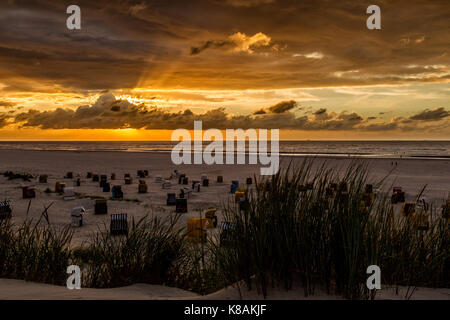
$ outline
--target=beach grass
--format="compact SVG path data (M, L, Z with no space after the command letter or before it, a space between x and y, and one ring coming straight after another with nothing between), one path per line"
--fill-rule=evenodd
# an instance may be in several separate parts
M225 239L220 233L210 233L207 241L197 244L186 241L186 229L179 223L180 215L169 215L165 218L146 216L138 221L131 220L127 236L112 236L105 225L91 235L90 239L77 248L69 247L73 232L69 226L58 229L51 226L45 210L38 222L27 220L17 227L8 219L0 221L0 276L64 285L67 278L66 267L74 263L82 268L83 286L99 288L126 286L137 282L175 286L202 294L207 294L236 283L244 283L248 289L255 289L265 297L275 287L291 290L299 281L305 296L314 295L317 288L350 299L373 299L377 291L366 288L367 266L374 265L381 267L382 286L406 286L410 288L407 294L411 294L417 286L450 288L450 243L448 219L440 217L437 207L430 207L429 229L420 228L415 219L396 215L388 193L368 194L365 186L370 183L376 189L390 187L383 185L383 181L370 181L368 165L363 162L353 163L341 174L324 164L314 169L312 160L306 160L297 167L290 166L269 178L254 178L256 184L247 190L244 203L236 203L233 194L223 206L223 220L231 224Z
M265 296L271 287L282 287L287 290L291 289L295 279L300 279L305 296L313 294L316 286L332 294L337 294L350 299L373 299L376 291L366 288L367 266L376 265L381 268L383 285L406 286L413 288L417 286L449 287L449 231L448 220L439 218L437 210L432 211L429 230L419 230L418 225L410 218L395 215L388 195L377 195L372 203L363 203L367 198L365 187L368 182L368 171L366 163L352 164L342 176L324 166L313 172L311 168L311 162L305 161L300 167L287 169L269 179L257 180L255 189L247 192L247 205L243 208L231 200L225 210L224 219L233 225L233 232L229 233L228 245L221 245L219 239L207 242L213 255L211 259L219 265L220 278L227 279L232 283L244 280L250 290L254 287ZM333 183L346 185L346 192L338 187L331 198L326 195L326 189ZM314 186L310 191L305 187L309 184ZM381 186L381 180L375 186Z
M103 226L98 232L94 233L89 241L73 251L73 263L82 266L86 275L83 279L84 286L101 288L122 286L137 283L170 284L169 275L177 273L173 270L179 266L179 262L185 253L184 249L185 245L183 229L176 224L180 216L169 216L165 219L146 216L137 221L132 220L127 236L112 236L107 227Z
M40 219L38 221L28 220L17 226L13 225L9 218L0 222L0 277L19 279L23 279L29 281L41 282L61 285L65 284L67 276L66 271L71 253L69 247L73 232L70 226L58 229L45 222Z

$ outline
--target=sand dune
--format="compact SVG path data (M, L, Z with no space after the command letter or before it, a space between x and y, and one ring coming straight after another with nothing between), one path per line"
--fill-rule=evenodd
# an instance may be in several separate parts
M141 284L135 284L130 286L118 288L106 289L83 288L79 290L70 290L63 286L58 286L40 283L28 282L22 280L4 279L0 279L0 300L10 299L25 300L40 300L44 299L49 300L74 300L78 299L97 300L136 300L159 299L191 299L198 296L194 293L176 288L168 287L159 285Z
M191 300L201 299L212 300L257 300L264 299L262 295L255 290L249 291L245 288L229 287L208 295L201 296L191 292L180 289L158 285L142 284L136 284L125 287L105 289L101 289L83 288L79 290L70 290L62 286L57 286L39 283L27 282L22 280L0 279L0 300L74 300L78 299L95 300L161 300L168 299ZM343 298L333 295L328 295L320 290L316 290L315 294L305 298L302 288L299 287L289 291L274 289L268 292L267 300L339 300ZM410 299L413 300L450 300L450 289L417 288ZM383 288L377 295L376 299L403 300L407 289L401 286L397 295L394 288Z

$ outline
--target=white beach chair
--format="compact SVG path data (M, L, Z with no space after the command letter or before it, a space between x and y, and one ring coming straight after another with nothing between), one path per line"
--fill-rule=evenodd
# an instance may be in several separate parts
M64 190L63 200L75 200L76 197L75 196L74 188L72 187L65 187Z
M83 206L79 206L72 208L71 215L71 225L74 227L81 227L83 224L83 215L86 211Z

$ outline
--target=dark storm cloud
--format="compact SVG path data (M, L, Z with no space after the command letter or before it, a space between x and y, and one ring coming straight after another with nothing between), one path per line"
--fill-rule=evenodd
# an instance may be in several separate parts
M150 1L76 1L82 11L82 30L68 31L65 25L67 3L47 0L1 2L0 7L0 82L7 84L18 78L25 80L51 83L75 90L129 88L139 85L163 88L215 88L225 89L307 87L444 81L449 79L450 56L447 52L450 35L448 31L449 11L448 0L424 1L384 1L380 3L382 11L382 30L370 31L365 27L366 7L372 3L349 1L232 0ZM228 37L238 33L251 37L260 33L271 39L271 45L256 48L241 46ZM255 52L254 54L217 54L218 48L220 53Z
M165 43L169 43L171 39L178 39L178 35L172 34L156 23L142 21L136 18L131 18L127 12L123 10L123 2L111 5L107 3L80 1L79 5L82 9L82 30L68 31L65 21L67 17L65 4L51 1L21 1L20 3L0 4L0 35L2 39L2 45L0 49L0 81L7 83L11 76L32 80L53 82L55 84L74 89L95 89L132 88L138 82L143 70L152 68L154 64L151 60L166 53Z

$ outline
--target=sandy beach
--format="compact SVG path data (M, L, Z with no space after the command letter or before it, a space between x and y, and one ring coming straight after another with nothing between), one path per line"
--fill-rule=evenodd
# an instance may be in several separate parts
M87 211L83 223L83 228L74 228L73 246L81 244L83 240L88 240L90 234L105 224L109 227L109 215L94 215L95 200L89 197L102 197L107 199L111 198L111 192L104 193L98 183L86 178L87 172L107 175L110 182L122 186L124 201L108 201L108 213L126 213L137 220L147 214L164 216L174 211L174 207L166 206L167 193L173 192L178 194L183 185L179 185L175 178L171 179L172 187L168 189L162 189L162 184L154 181L157 175L161 175L163 179L169 178L175 169L186 174L190 182L186 187L191 187L191 180L200 180L201 174L207 174L210 180L210 186L201 188L200 192L193 192L188 202L188 213L182 216L181 223L185 223L189 218L199 216L198 209L213 207L218 208L230 198L229 186L232 180L239 180L242 185L248 177L259 176L259 165L173 165L169 153L96 152L42 151L0 150L0 172L9 171L32 174L36 179L30 183L20 179L10 180L0 175L0 193L2 199L10 199L13 207L13 221L22 221L26 216L29 200L22 198L21 186L36 186L36 198L32 199L28 217L39 218L45 206L53 203L48 211L51 224L62 226L70 223L70 215L72 207L83 206ZM413 201L424 185L428 184L423 195L432 203L440 206L447 197L450 187L450 160L394 159L363 159L329 158L311 158L317 168L326 160L327 165L343 172L352 161L368 161L370 181L377 182L389 175L384 182L384 191L390 192L392 186L402 186L405 191L406 201ZM74 186L77 178L81 179L81 186L75 188L77 199L65 202L60 194L53 193L48 194L44 192L47 188L54 190L56 181L65 183L67 187ZM148 194L138 194L138 178L136 172L142 170L149 170L149 177L144 179L148 185ZM281 157L280 162L280 169L292 163L293 166L301 164L303 157ZM130 185L125 185L123 177L125 173L131 174L134 182ZM37 177L42 174L48 174L48 183L38 183ZM68 171L73 172L74 179L64 179ZM217 175L223 175L224 183L216 183ZM111 173L116 173L116 180L110 180ZM220 209L218 215L220 222Z
M202 165L174 166L168 153L92 152L0 150L0 172L9 171L21 173L29 173L36 177L42 174L48 174L48 183L38 183L37 179L27 182L21 179L9 180L1 175L0 180L0 191L1 199L11 199L13 211L13 222L21 223L27 216L28 199L22 199L22 186L36 186L36 198L32 199L28 216L37 220L46 205L53 204L48 211L51 224L62 227L70 223L71 208L82 205L87 211L82 228L74 228L74 235L71 246L75 247L88 240L90 235L99 228L109 227L109 215L94 215L94 197L110 198L112 193L103 193L98 183L86 178L87 171L99 174L106 174L109 180L111 173L115 173L117 178L110 183L122 186L124 193L124 201L108 201L108 213L127 213L130 218L138 219L147 214L163 216L174 212L174 207L166 207L166 196L168 192L179 192L181 187L176 179L172 179L172 188L163 190L160 182L155 182L155 176L160 175L166 180L176 168L191 180L200 180L201 174L207 174L210 180L210 187L202 187L200 192L193 192L188 202L188 213L183 215L180 221L184 225L189 217L198 217L198 209L213 207L218 208L230 198L229 185L232 179L245 183L245 178L260 174L258 165ZM422 187L427 184L424 195L430 202L440 206L446 197L450 187L450 162L446 160L392 159L367 159L355 161L369 161L369 181L377 182L391 173L384 183L384 191L389 190L392 185L402 186L406 193L406 200L413 200ZM68 292L66 288L14 280L0 279L0 299L32 299L36 298L59 299L126 299L190 299L199 297L193 293L174 288L146 285L135 285L126 288L110 289L85 289L78 292ZM81 186L74 188L78 198L64 202L60 194L43 192L48 188L53 190L57 181L66 183L66 186L72 186L78 177L81 181ZM344 170L349 163L356 159L340 158L313 158L314 166L319 166L325 161L332 167ZM421 298L449 299L449 290L437 291L431 289L417 290ZM148 193L138 194L138 179L136 170L149 170L149 177L145 178L149 188ZM224 299L239 298L237 292L225 289L209 296L212 299ZM285 157L281 159L281 169L291 163L295 166L303 161L302 157ZM302 293L294 291L286 296L282 293L276 293L275 297L292 299ZM133 178L132 185L124 185L123 175L129 172ZM74 179L64 179L65 174L70 171L74 173ZM399 296L382 293L386 299L394 299ZM225 178L223 183L216 183L217 174ZM318 293L317 298L328 298ZM219 209L218 218L221 222L221 214ZM250 294L249 299L257 296Z
M142 284L136 284L124 287L103 289L85 288L78 290L69 290L65 287L39 283L29 282L22 280L0 279L0 300L76 300L80 299L89 300L205 300L260 300L264 299L262 295L255 290L250 291L246 289L245 285L239 288L236 286L225 288L214 293L203 296L184 290L176 288L158 285ZM344 298L334 295L329 295L321 290L316 289L315 294L305 297L301 286L289 291L277 288L271 290L266 298L270 300L340 300ZM409 300L450 300L450 289L436 288L416 288ZM398 294L395 288L387 287L377 292L376 300L405 300L407 287L399 287Z
M155 176L161 175L163 179L168 178L175 169L186 174L190 181L200 180L201 174L207 174L210 180L210 186L201 188L201 192L193 192L188 202L188 213L183 216L181 222L185 223L188 218L198 216L196 209L203 209L211 207L218 207L230 198L229 186L232 180L237 180L244 184L247 177L259 176L259 165L173 165L169 153L88 152L54 151L38 151L0 150L0 171L27 172L36 177L42 174L48 174L48 183L39 184L37 180L26 182L21 179L9 180L1 175L0 180L0 193L2 198L12 199L14 221L19 221L25 219L29 200L22 198L21 186L36 186L36 198L31 201L29 216L38 218L47 204L54 203L48 212L51 223L62 226L70 223L71 208L81 205L88 211L82 228L75 229L73 246L89 238L89 234L104 223L109 224L109 215L94 215L95 200L88 197L103 197L107 199L111 198L111 193L103 193L98 183L86 178L86 173L106 174L109 180L111 173L116 173L116 180L109 182L122 186L124 193L124 201L108 201L108 213L126 213L131 217L138 219L146 214L165 215L174 211L174 207L166 207L167 192L179 193L181 186L176 179L172 179L172 188L162 189L161 183L155 182ZM391 186L402 186L406 193L406 200L412 201L426 183L427 187L423 195L430 201L440 206L450 190L450 160L392 159L363 159L355 161L365 161L369 162L370 180L376 182L387 176L393 170L384 183L385 189L389 191ZM57 181L66 183L67 187L73 186L77 177L81 179L81 187L75 187L75 192L81 195L75 200L63 201L62 196L54 193L47 194L43 191L48 188L54 190ZM319 166L325 161L332 167L344 170L352 160L344 158L313 158L315 165ZM149 187L147 194L139 194L136 170L149 170L149 177L145 179ZM284 157L280 159L281 169L289 164L298 165L303 161L304 157ZM130 173L133 178L132 185L124 185L124 173ZM74 172L74 179L63 179L68 171ZM216 183L216 178L219 174L224 177L224 183ZM397 162L395 169L390 163Z

